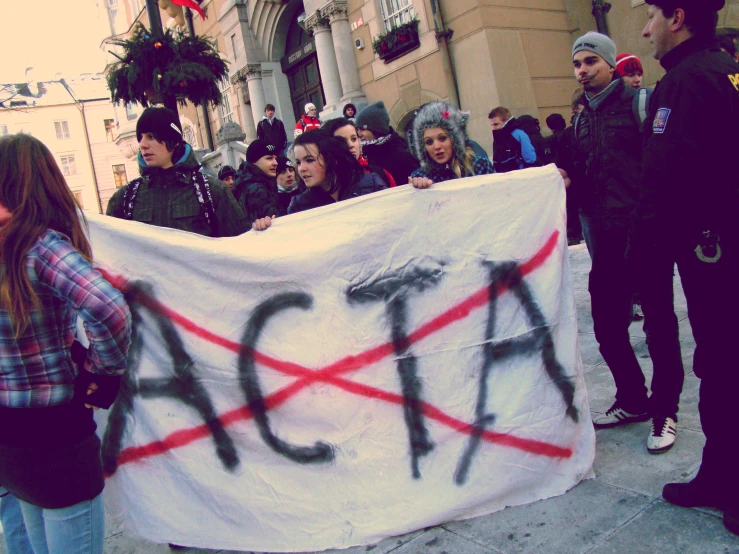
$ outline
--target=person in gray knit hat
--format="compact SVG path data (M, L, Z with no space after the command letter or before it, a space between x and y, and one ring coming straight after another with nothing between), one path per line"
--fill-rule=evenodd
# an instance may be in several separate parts
M408 183L409 175L419 167L418 160L409 152L407 144L391 127L389 115L382 100L368 106L359 113L356 119L356 125L360 135L363 154L371 164L380 167L389 173L397 185L402 185Z
M413 122L412 147L414 153L421 163L421 167L411 175L410 183L417 188L427 188L434 183L476 175L493 174L493 166L487 157L477 156L472 148L467 144L466 127L469 116L469 112L464 112L445 102L432 102L423 106L417 113Z
M573 168L564 167L572 177L572 186L580 201L580 217L584 236L592 261L589 282L595 337L615 382L615 400L603 414L594 414L593 421L596 430L652 419L653 425L645 445L650 454L667 452L675 444L677 415L684 377L677 322L672 305L672 264L663 272L652 271L652 261L646 261L637 267L626 264L627 249L638 249L641 245L629 241L632 216L643 188L643 142L641 134L642 114L634 108L640 98L640 91L627 85L616 70L616 47L612 40L592 31L576 40L573 47L574 74L584 89L583 110L574 118ZM654 365L650 397L641 367L629 339L629 325L636 270L639 275L648 274L651 282L637 291L649 325L649 350ZM656 278L666 279L667 287L656 291Z
M574 43L572 53L573 57L579 52L584 50L595 53L606 61L608 65L615 68L616 64L617 50L615 42L609 37L600 33L594 32L588 32L580 38Z

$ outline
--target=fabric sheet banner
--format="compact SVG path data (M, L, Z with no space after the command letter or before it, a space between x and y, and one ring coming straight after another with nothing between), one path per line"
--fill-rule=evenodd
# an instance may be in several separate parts
M593 473L594 438L578 349L576 313L567 257L564 185L554 166L454 181L420 190L405 186L276 220L272 228L228 239L216 239L99 216L90 218L95 260L127 297L134 316L134 336L124 388L112 410L100 418L109 510L122 515L132 532L153 541L209 548L282 552L319 550L365 544L451 520L468 518L562 494Z

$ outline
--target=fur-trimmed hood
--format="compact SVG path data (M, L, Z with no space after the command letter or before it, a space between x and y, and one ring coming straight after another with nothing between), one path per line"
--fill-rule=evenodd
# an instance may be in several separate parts
M443 129L448 133L453 145L453 150L455 158L460 161L464 159L467 138L466 133L466 128L469 117L469 112L463 112L448 103L436 101L426 104L419 109L413 121L412 143L411 147L414 154L424 167L432 167L434 163L428 154L423 143L424 130L437 127Z

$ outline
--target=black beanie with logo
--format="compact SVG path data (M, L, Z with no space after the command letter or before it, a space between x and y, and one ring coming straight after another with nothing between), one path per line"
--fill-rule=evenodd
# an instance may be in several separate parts
M137 122L136 129L137 142L141 142L141 138L144 133L153 133L160 141L178 143L183 141L183 135L178 114L168 108L158 107L150 107L144 110Z

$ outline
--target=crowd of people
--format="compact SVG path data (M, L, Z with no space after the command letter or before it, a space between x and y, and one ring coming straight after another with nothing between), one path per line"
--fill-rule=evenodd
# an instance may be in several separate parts
M616 386L612 408L592 418L596 429L649 420L653 423L645 445L651 454L667 452L675 443L684 370L673 298L674 266L680 273L696 345L693 367L701 382L699 409L706 442L700 471L691 482L666 484L663 498L679 506L708 506L723 509L726 528L739 535L739 480L733 470L733 397L739 385L739 373L730 350L739 311L738 188L731 166L738 142L734 131L739 113L739 71L736 41L716 41L717 14L725 0L647 0L649 18L643 34L667 74L655 89L641 88L644 71L638 56L618 53L614 41L592 31L575 40L571 55L578 88L573 96L570 126L559 113L545 120L553 135L543 138L537 120L498 106L488 114L494 140L492 158L466 134L469 114L445 102L431 102L418 108L405 138L392 129L385 105L379 101L360 110L348 103L341 118L321 122L315 104L306 104L289 149L286 130L270 103L239 168L222 166L216 178L202 168L184 137L177 114L165 108L147 108L137 122L140 176L114 192L106 215L217 238L267 230L277 218L403 185L425 189L442 182L478 175L509 172L555 162L568 189L568 235L583 235L592 260L589 282L595 335ZM0 504L0 513L10 553L102 553L104 530L101 493L104 483L92 408L108 408L116 397L131 340L131 316L122 295L92 267L93 254L84 230L85 221L50 151L37 139L21 133L0 138L0 462L0 483L8 489ZM654 369L650 392L628 337L635 292L639 296L649 328L648 346ZM89 347L79 346L80 333Z

